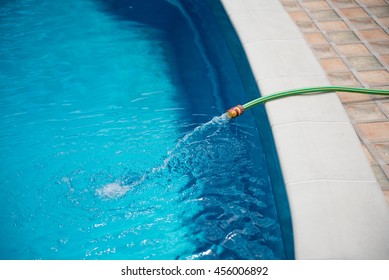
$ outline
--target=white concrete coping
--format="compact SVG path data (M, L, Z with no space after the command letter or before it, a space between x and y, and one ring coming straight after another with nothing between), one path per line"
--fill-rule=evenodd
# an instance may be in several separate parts
M269 102L265 106L268 114L283 175L291 211L296 259L389 259L389 208L364 154L357 136L336 94L329 94L290 97ZM298 28L277 0L222 0L223 5L240 39L262 96L284 90L306 87L326 86L330 85L322 68Z

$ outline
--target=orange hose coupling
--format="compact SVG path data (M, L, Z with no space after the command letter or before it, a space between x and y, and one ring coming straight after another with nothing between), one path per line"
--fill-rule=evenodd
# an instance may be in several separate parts
M233 107L226 112L228 117L231 119L239 116L243 114L244 112L244 107L242 105L238 105L234 107Z

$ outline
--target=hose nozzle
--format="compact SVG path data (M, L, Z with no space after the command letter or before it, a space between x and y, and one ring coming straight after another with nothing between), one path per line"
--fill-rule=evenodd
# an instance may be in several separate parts
M227 110L226 114L227 113L228 118L233 119L231 118L235 118L243 114L244 112L244 107L242 105L238 105L234 107L233 107L228 110Z

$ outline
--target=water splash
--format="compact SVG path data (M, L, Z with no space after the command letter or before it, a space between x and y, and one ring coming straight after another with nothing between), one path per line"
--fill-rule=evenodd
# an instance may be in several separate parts
M121 197L125 195L128 191L132 189L132 187L127 185L122 185L119 183L110 183L96 190L96 194L100 197L107 199L112 199Z
M71 183L71 182L70 178L66 177L62 177L61 182L65 183L67 185L69 192L73 193L74 191L74 189Z
M208 139L218 134L223 127L229 122L229 117L225 114L220 115L213 118L209 121L197 127L192 131L188 133L182 138L178 141L175 147L167 152L167 156L161 165L154 167L148 172L145 173L137 180L128 185L118 182L109 183L100 188L96 189L96 195L103 199L117 199L123 197L128 191L132 190L137 186L143 183L152 176L160 173L167 168L172 161L178 157L183 154L183 148L188 146L200 140L198 138L204 139Z
M120 222L121 232L119 237L132 242L131 254L132 258L160 258L163 254L175 259L244 259L281 258L283 250L272 193L265 164L265 158L258 156L258 147L251 140L253 127L240 127L239 134L233 135L233 125L227 125L230 119L225 115L221 115L195 128L176 142L159 164L140 174L128 173L95 191L98 214L105 218L99 219L93 224ZM172 247L171 240L180 240ZM159 250L164 253L153 254Z

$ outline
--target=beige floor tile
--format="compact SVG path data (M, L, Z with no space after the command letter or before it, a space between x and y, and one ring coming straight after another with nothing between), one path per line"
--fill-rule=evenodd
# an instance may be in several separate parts
M382 55L387 54L389 54L389 42L371 42L371 44L378 53Z
M295 23L308 22L312 21L311 20L309 16L308 16L306 12L302 11L293 11L288 13L289 15Z
M381 106L388 119L389 119L389 97L387 101L383 101L381 104Z
M324 36L320 33L305 33L304 36L307 41L310 45L319 45L328 44L328 43Z
M367 7L383 6L388 5L385 1L386 0L358 0L359 2L360 3L366 6Z
M373 103L365 103L363 104L355 104L345 105L345 107L346 111L350 118L353 122L357 122L378 121L382 121L387 119L385 115L381 112L377 104Z
M312 32L318 32L318 30L316 26L313 22L297 22L296 24L299 28L301 32L305 33Z
M286 11L290 12L293 11L301 11L302 9L300 5L299 5L297 1L293 1L295 2L288 2L282 3Z
M339 44L354 43L360 42L360 39L356 36L354 32L350 31L342 31L340 32L328 32L327 34L329 38L331 41L332 42Z
M372 101L372 99L370 95L360 94L345 92L337 92L337 94L342 103L346 104L353 103L360 103Z
M369 29L380 28L380 27L373 19L369 17L370 18L357 18L351 19L349 20L352 26L357 29L360 30L365 30Z
M337 55L333 48L328 44L326 45L321 45L313 46L314 52L316 53L317 57L322 58L336 57Z
M389 28L389 17L382 17L384 18L379 18L378 21L379 22L385 27Z
M355 7L359 7L359 6L355 1L351 0L332 0L333 4L339 8L346 8Z
M352 86L356 87L360 86L359 82L357 80L354 75L350 72L334 72L332 73L328 73L328 78L330 81L332 85L343 86Z
M319 1L321 0L317 1L303 2L304 7L305 7L310 10L317 10L326 9L330 9L330 7L326 1Z
M382 69L383 67L383 65L373 56L365 56L367 57L361 56L363 57L349 57L348 60L351 66L355 69L359 71L368 70L375 70Z
M339 21L323 21L319 23L321 29L328 32L333 31L348 31L349 29L347 25L342 21L338 20Z
M389 65L389 54L385 55L381 55L381 57L380 55L381 61L383 61L383 63L388 69Z
M386 6L376 7L374 7L370 8L370 10L373 14L379 18L384 17L388 17L389 15L389 5L387 4Z
M371 55L370 51L367 48L364 44L346 44L342 45L337 45L337 47L340 53L346 56L364 56Z
M380 41L384 41L385 40L389 41L389 35L382 29L375 29L371 30L361 30L360 33L364 38L365 39L370 42Z
M319 21L340 20L340 18L338 14L333 10L314 10L316 11L311 11L313 18Z
M379 158L387 164L389 164L389 140L388 138L388 142L378 143L373 144L372 146L377 154Z
M386 70L374 70L370 71L359 71L358 74L362 81L371 86L389 85L389 72Z
M324 58L326 59L321 59L320 62L324 69L327 73L338 72L343 72L348 71L348 68L344 63L341 58Z
M359 8L348 8L340 9L341 13L345 16L350 19L357 18L368 18L369 16L365 11L363 8L357 7Z
M389 65L389 55L382 55L381 57L384 61L385 63Z
M381 142L388 141L389 139L389 121L387 122L381 122L365 123L357 124L357 126L363 138L366 138L367 142Z

